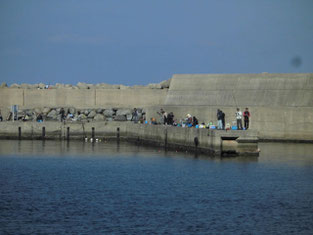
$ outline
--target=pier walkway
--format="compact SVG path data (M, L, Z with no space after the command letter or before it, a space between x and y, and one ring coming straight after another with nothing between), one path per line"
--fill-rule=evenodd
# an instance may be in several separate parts
M96 139L107 140L125 140L144 144L161 146L172 149L182 149L215 155L219 156L231 154L236 155L258 155L258 141L257 132L252 130L215 130L192 128L186 128L171 126L157 125L139 124L109 121L95 122L57 122L49 121L40 123L36 122L20 122L0 122L0 138L5 139L38 139L47 140L51 139L70 140L80 140L95 141Z

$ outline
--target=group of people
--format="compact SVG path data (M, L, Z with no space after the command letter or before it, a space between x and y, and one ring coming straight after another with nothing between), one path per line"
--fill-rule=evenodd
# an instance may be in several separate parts
M167 125L180 126L186 126L190 127L195 126L193 127L199 126L199 120L194 116L187 114L185 119L180 121L178 124L176 120L175 121L173 112L168 113L161 108L160 112L156 112L161 116L161 124ZM242 121L243 118L244 122L244 129L248 130L250 119L250 113L247 107L243 113L238 107L235 114L237 125L237 130L243 130ZM222 110L218 109L217 112L217 118L218 122L217 129L223 130L229 128L225 126L225 114ZM143 123L145 120L145 116L139 117L138 109L134 108L132 115L132 119L135 123L139 122ZM60 121L65 121L66 117L64 108L61 108L59 113L60 115ZM42 122L43 120L42 114L38 114L35 121ZM153 124L158 124L155 118L151 118L150 123ZM0 121L4 121L3 120L0 109ZM201 122L201 126L205 126L205 124ZM212 123L210 121L210 126Z
M199 123L198 118L197 120L196 116L193 116L189 114L187 114L186 117L185 121L185 125L190 126L188 127L192 127L192 126L196 127Z
M249 126L250 113L247 107L243 113L242 113L238 107L236 113L237 129L241 130L243 129L242 126L242 116L244 119L244 127L246 130L250 127Z
M175 125L176 122L174 120L174 116L173 112L168 113L161 108L160 112L156 112L160 115L161 119L161 123L165 125Z
M192 127L192 126L196 127L200 127L198 126L209 128L213 126L214 127L212 120L207 127L204 122L199 125L198 119L194 116L187 114L185 119L180 121L178 124L176 120L174 120L174 116L173 112L168 113L161 108L160 112L156 112L160 115L160 123L165 125L184 126ZM245 129L246 131L249 127L250 117L250 113L247 107L244 112L241 112L239 108L237 108L235 115L236 120L237 124L237 129L240 130ZM221 109L217 109L217 118L218 122L217 129L223 130L225 129L229 129L231 128L229 124L225 125L225 114ZM158 124L155 118L151 118L150 123L153 124ZM243 129L242 122L242 118L244 121L244 127Z
M187 114L185 119L182 120L181 119L179 123L175 118L174 120L174 116L173 112L171 112L167 113L166 111L161 108L159 113L158 111L157 113L160 117L160 124L176 126L185 126L192 127L192 126L196 127L199 123L198 119L196 117L189 114ZM150 123L155 125L158 124L158 123L154 117L153 116L150 120Z
M132 116L131 121L133 121L135 123L144 123L144 122L146 118L145 113L140 113L137 108L134 108L132 112Z
M250 112L249 112L248 108L245 108L245 111L242 113L238 107L235 114L237 127L238 130L242 130L243 128L242 123L242 119L244 119L244 128L246 131L249 127L250 116ZM218 129L225 129L225 114L222 110L218 109L217 111Z

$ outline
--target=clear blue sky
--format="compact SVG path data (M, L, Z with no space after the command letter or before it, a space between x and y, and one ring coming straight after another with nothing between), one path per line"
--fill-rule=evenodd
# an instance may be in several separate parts
M302 73L313 72L313 0L307 0L176 0L103 0L99 1L63 0L44 1L40 0L0 0L0 82L15 83L37 83L42 82L48 84L63 83L76 84L76 82L122 84L129 85L155 83L168 79L175 73L258 73L262 72L279 73Z

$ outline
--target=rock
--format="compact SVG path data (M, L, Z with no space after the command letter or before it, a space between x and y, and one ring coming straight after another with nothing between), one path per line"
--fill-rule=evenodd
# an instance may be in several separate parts
M57 116L57 120L61 122L62 121L61 116L61 114L58 114Z
M107 109L103 111L103 115L108 118L111 117L109 118L113 117L114 113L115 115L115 111L111 109Z
M24 115L24 113L25 111L20 109L17 111L17 115Z
M97 121L104 121L105 119L104 115L100 114L96 114L94 117L94 120Z
M120 85L114 85L103 83L99 83L101 84L97 84L96 87L96 88L103 89L120 89Z
M66 87L65 86L64 84L56 83L55 86L57 89L62 88Z
M72 89L74 87L70 84L65 84L64 87L68 89Z
M54 110L52 110L48 113L47 117L51 119L57 119L58 115L57 111L53 109Z
M119 85L120 88L119 89L123 90L131 88L129 86L121 85Z
M15 83L11 85L10 88L20 88L22 87L18 84Z
M31 89L32 88L31 85L23 83L19 86L23 89Z
M33 115L33 111L31 110L25 110L25 114L29 116L32 116Z
M95 117L97 113L93 110L88 114L88 118L94 118Z
M50 112L51 110L51 108L45 107L42 111L43 114L46 114ZM39 111L38 113L40 113ZM37 113L37 112L36 111L36 113Z
M46 85L42 83L39 83L38 86L40 89L45 89Z
M120 85L111 85L112 89L120 89Z
M125 115L132 114L132 110L128 109L118 109L116 113L117 117L119 115Z
M79 82L78 84L77 82L77 87L80 89L89 89L88 85L85 83Z
M31 120L32 120L32 116L27 115L26 114L24 118L26 121Z
M100 108L96 110L96 113L100 114L103 113L103 109Z
M105 119L108 121L113 121L113 118L111 117Z
M35 108L34 111L36 114L42 113L42 110L39 108ZM50 113L50 110L49 111ZM47 113L48 113L48 112L47 111Z
M147 87L151 89L161 89L161 85L160 84L152 83L153 84L148 84L148 86Z
M69 113L74 114L76 113L76 109L72 107L70 108L69 109Z
M148 89L149 87L141 85L135 85L130 88L137 89Z
M96 89L96 86L93 84L87 84L88 88L86 89Z
M7 88L8 87L6 83L4 82L3 81L0 87L1 88Z
M82 114L78 115L78 120L87 119L87 116L85 114Z
M113 119L116 121L126 121L127 120L126 115L118 115Z
M132 119L132 114L128 114L126 115L127 121L131 121Z
M162 89L167 88L169 88L170 87L171 79L167 79L169 80L162 81L160 84L160 85Z
M29 87L31 89L39 89L39 88L38 84L30 84Z

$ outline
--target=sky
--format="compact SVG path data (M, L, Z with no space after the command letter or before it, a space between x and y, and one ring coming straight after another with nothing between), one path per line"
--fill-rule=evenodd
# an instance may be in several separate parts
M0 0L0 83L5 82L9 85L15 83L75 84L79 82L133 85L155 83L171 78L173 74L196 73L313 73L313 0L157 0L46 0Z

